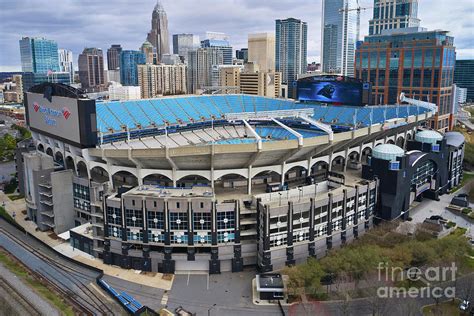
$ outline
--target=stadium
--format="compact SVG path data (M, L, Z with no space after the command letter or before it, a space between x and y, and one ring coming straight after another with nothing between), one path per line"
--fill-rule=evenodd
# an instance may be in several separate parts
M27 122L33 133L36 155L49 156L54 162L54 171L71 173L74 223L70 224L72 244L101 259L106 263L139 270L167 272L196 270L217 273L225 271L240 271L247 266L254 266L261 271L270 271L305 260L310 256L318 257L363 233L372 226L378 215L380 179L376 176L362 178L360 165L370 163L373 150L380 145L403 150L410 141L414 142L419 129L436 111L436 105L401 97L407 104L380 106L339 106L247 95L218 95L182 96L130 101L92 101L73 88L56 84L44 84L34 87L26 94ZM50 195L55 185L65 186L51 177L39 190L38 200L26 193L28 213L42 230L56 230L63 211L42 202ZM443 194L443 186L429 188ZM83 232L73 226L87 227Z

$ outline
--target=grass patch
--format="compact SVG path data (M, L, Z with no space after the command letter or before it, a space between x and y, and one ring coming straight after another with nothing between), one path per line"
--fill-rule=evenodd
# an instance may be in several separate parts
M5 209L4 207L0 206L0 217L4 218L7 221L11 223L15 223L15 221Z
M460 315L460 312L458 308L460 301L456 299L455 301L449 300L451 301L441 303L437 305L432 305L426 306L422 308L422 312L424 316L445 315L450 315L454 316L456 315Z
M41 296L48 301L60 311L64 315L71 316L75 315L72 307L67 304L62 298L39 281L31 275L27 269L17 261L10 257L9 254L4 251L0 250L0 263L2 264L9 270L16 275L33 289Z
M22 195L17 194L19 195L8 195L8 198L12 201L23 199L24 199L24 196Z

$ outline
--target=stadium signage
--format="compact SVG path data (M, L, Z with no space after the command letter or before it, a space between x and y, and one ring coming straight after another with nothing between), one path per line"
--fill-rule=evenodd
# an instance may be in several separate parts
M62 117L66 120L70 117L71 113L69 109L67 107L63 107L62 110L58 110L45 106L41 105L36 102L34 102L33 107L35 112L43 115L44 123L50 126L57 126L57 119Z

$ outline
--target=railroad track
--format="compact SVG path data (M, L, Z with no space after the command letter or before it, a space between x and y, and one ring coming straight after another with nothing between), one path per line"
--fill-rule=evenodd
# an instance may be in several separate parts
M16 303L20 304L29 314L30 315L41 316L41 313L34 304L31 303L22 293L18 291L9 283L1 276L0 277L0 287L2 288L9 294L16 299Z
M37 277L46 281L50 286L61 294L73 306L82 314L91 315L114 315L113 310L108 306L106 302L90 289L87 285L94 282L98 276L97 272L89 272L88 274L84 272L85 268L81 271L61 262L56 258L51 257L44 254L24 242L19 238L5 229L0 227L0 232L21 247L42 261L46 262L55 273L52 273L40 268L34 271Z

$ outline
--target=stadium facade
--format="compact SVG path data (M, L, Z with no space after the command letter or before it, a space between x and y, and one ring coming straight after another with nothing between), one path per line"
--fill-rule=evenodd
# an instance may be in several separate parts
M362 234L378 220L409 216L407 210L400 208L381 213L380 209L387 200L387 178L392 175L376 167L376 158L372 157L372 149L389 144L405 154L405 149L431 151L444 155L445 159L435 159L437 169L444 174L453 166L459 167L464 141L460 138L446 147L446 136L439 135L440 146L426 147L417 137L425 121L435 114L434 105L422 102L405 105L361 107L353 106L337 106L245 95L217 95L187 96L131 101L96 102L86 98L72 87L47 83L34 87L26 94L27 122L32 131L36 154L24 153L23 182L31 182L24 187L28 215L42 229L56 229L56 223L64 223L64 214L54 200L64 204L66 200L54 193L70 179L75 228L71 227L71 244L111 264L139 270L171 273L182 270L204 270L209 272L240 271L247 266L255 266L261 271L269 271L306 260L309 256L320 257L329 249L339 246ZM462 176L462 170L450 177L428 172L409 188L418 199L424 196L434 198L458 184ZM29 157L38 155L53 163L43 162L46 168L29 162ZM360 171L362 164L372 164L373 170L366 170ZM405 165L404 159L398 166L402 172Z

